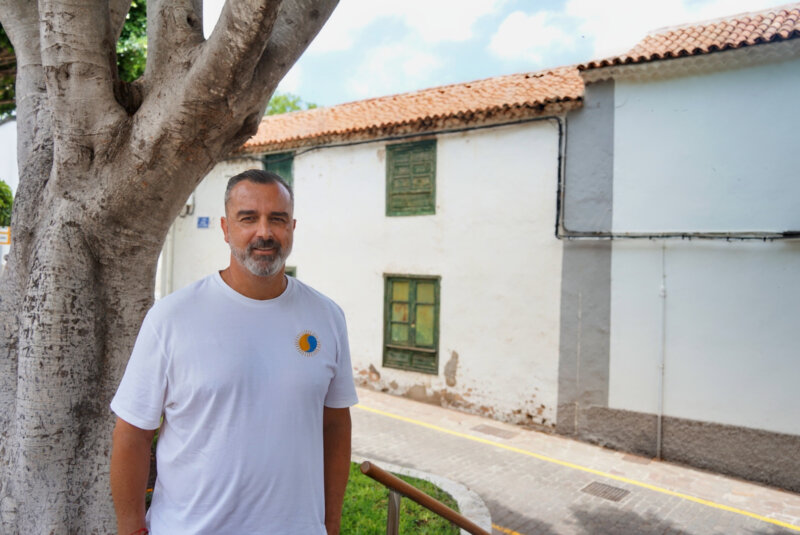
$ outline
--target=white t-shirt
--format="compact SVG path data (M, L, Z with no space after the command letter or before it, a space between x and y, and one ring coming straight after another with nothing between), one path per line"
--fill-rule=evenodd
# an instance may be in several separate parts
M158 476L148 517L148 527L153 535L251 534L288 535L325 535L322 419L324 406L343 409L356 403L344 314L333 301L290 276L286 290L274 300L251 300L232 289L216 273L157 302L146 316L125 373L110 407L120 418L141 429L161 429L157 449Z

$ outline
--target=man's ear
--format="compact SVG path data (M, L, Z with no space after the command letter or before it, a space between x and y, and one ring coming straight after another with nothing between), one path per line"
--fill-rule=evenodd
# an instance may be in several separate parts
M229 244L229 237L228 232L227 221L225 216L220 217L220 222L224 237L225 242Z

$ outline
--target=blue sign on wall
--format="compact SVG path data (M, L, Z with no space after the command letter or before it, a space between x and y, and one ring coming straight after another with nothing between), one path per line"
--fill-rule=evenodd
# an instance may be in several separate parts
M197 228L209 228L210 217L198 217L197 220Z

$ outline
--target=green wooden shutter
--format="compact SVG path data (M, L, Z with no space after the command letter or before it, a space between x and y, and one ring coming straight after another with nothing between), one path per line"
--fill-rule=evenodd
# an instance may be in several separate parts
M386 278L386 286L384 352L383 364L386 366L434 374L438 374L438 348L439 288L438 279L432 278L392 276Z
M435 181L436 159L436 139L417 142L392 145L387 146L387 205L386 212L387 216L417 215L435 214Z
M275 173L282 177L290 186L293 186L293 153L290 152L265 155L262 159L264 170Z

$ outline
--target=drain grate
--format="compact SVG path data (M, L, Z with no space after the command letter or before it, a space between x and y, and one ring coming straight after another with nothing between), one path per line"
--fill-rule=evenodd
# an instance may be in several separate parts
M580 491L605 499L616 502L618 502L630 494L630 491L623 489L598 482L592 482Z
M495 427L488 425L482 424L472 428L472 430L502 438L508 439L513 437L517 435L518 433Z

